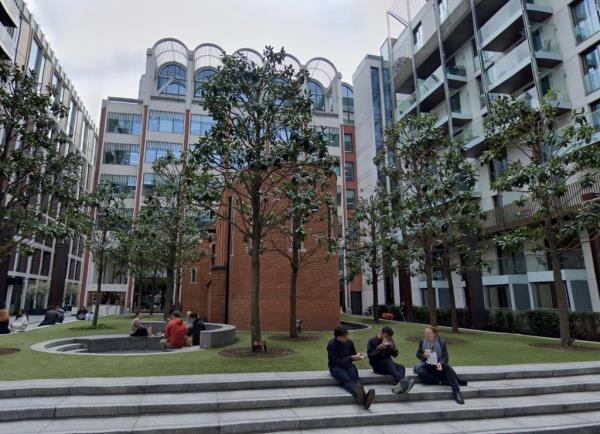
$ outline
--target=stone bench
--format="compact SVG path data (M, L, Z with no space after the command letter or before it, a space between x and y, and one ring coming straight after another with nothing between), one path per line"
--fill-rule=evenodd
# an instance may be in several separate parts
M209 323L205 323L206 329L200 333L200 348L204 349L221 347L233 344L236 339L236 327L228 324Z

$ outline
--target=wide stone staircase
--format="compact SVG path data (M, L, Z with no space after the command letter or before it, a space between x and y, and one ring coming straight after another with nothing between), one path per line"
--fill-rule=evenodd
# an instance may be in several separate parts
M377 399L369 411L359 407L345 391L336 385L326 372L301 372L96 379L36 380L13 382L0 382L0 433L108 432L113 433L228 433L273 432L374 433L543 432L560 432L577 433L600 432L600 362L501 366L489 367L459 367L456 372L470 384L462 389L466 405L458 405L453 401L448 387L416 384L411 394L395 395L390 392L391 380L365 370L360 373L366 385L377 390Z

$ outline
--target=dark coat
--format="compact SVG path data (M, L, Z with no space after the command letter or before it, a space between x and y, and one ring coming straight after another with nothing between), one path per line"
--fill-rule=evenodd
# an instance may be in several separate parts
M447 348L447 344L441 338L437 337L438 340L442 349L442 355L437 354L438 362L444 365L449 365L449 356ZM417 358L423 362L427 362L427 358L424 355L423 340L419 341L419 346L416 355Z
M335 338L330 340L327 346L328 358L328 363L329 369L336 367L344 369L348 369L352 366L353 362L351 358L352 356L357 354L353 341L341 342Z
M376 348L383 342L377 335L368 341L367 352L369 362L371 366L375 366L385 360L393 357L397 357L399 353L397 347L387 347L383 349Z

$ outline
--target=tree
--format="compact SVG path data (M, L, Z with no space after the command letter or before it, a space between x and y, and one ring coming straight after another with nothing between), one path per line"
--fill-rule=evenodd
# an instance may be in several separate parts
M214 210L218 217L229 221L246 242L251 258L251 292L250 309L252 346L262 346L260 315L260 258L264 248L265 237L276 228L279 221L278 189L288 176L288 171L284 164L289 158L290 147L284 132L297 130L312 123L312 112L310 95L305 91L306 71L295 71L293 65L286 63L285 50L276 51L270 46L263 51L262 63L257 64L242 53L222 56L222 65L203 86L203 105L213 118L214 124L207 136L202 138L192 153L198 167L206 173L214 174L214 191L219 191L232 199L232 211L233 219L229 219L225 207L215 205Z
M390 195L395 224L402 232L405 249L401 251L408 266L416 266L416 271L425 273L427 285L427 300L431 325L437 325L436 295L433 286L433 270L436 263L435 251L440 247L439 234L450 227L444 212L448 191L456 186L458 179L452 180L452 174L444 172L450 168L455 169L455 165L444 165L444 156L453 154L447 154L448 149L453 149L453 145L445 132L436 126L437 116L429 114L416 116L406 116L397 123L387 126L384 143L386 153L380 154L375 160L389 178L391 186Z
M31 252L31 239L68 238L82 218L77 190L83 158L74 150L69 139L62 131L57 122L67 115L67 109L55 98L56 90L50 89L46 92L40 92L37 77L7 62L0 62L0 128L2 135L0 142L0 301L6 298L8 282L9 258L18 248L24 255Z
M107 263L112 253L118 251L118 239L117 232L129 229L131 223L125 212L124 200L125 196L117 187L107 182L102 182L84 199L92 212L86 234L86 246L91 252L97 271L96 299L92 325L95 329L98 324L99 309L102 297L102 283Z
M600 181L600 149L598 143L591 143L593 130L582 113L574 112L565 125L559 128L553 95L551 91L536 109L524 101L502 97L491 107L490 114L486 119L486 140L490 147L482 156L483 162L489 163L501 158L507 147L514 156L509 160L503 173L497 176L491 187L498 192L513 192L522 195L515 203L519 210L517 217L526 220L525 224L498 234L495 239L502 248L514 249L528 242L534 252L542 252L547 256L549 268L552 272L560 323L560 337L562 346L572 346L566 290L561 275L561 257L579 245L581 234L587 232L591 234L600 221L600 202L587 200L587 196Z
M398 246L398 241L394 235L394 226L388 196L381 187L371 195L360 199L357 206L352 215L354 227L348 238L348 280L352 281L359 272L366 278L367 284L372 285L373 295L373 314L375 323L380 321L379 308L378 282L383 275L388 257L394 257Z
M163 255L161 259L166 267L166 286L164 312L165 321L169 316L174 304L176 309L180 308L180 298L181 276L186 263L197 260L205 253L202 248L202 241L208 239L209 235L203 218L208 207L215 199L214 191L209 188L212 174L196 171L193 165L188 164L186 153L180 159L169 152L166 156L153 162L154 179L153 192L145 198L143 215L146 223L150 225L147 229L163 244L162 249Z
M331 186L329 181L333 175L333 160L328 153L326 140L322 131L318 131L310 127L305 127L300 130L285 133L291 150L286 164L289 173L278 188L277 194L285 200L280 211L280 220L278 229L272 234L269 244L270 248L286 259L290 265L290 318L289 331L292 338L298 337L296 308L297 290L297 280L300 269L315 260L327 260L336 247L336 240L329 230L332 224L333 198L329 190ZM323 222L327 223L327 229L323 229Z
M129 274L141 283L148 279L152 281L152 296L156 289L158 276L164 274L165 266L165 246L167 242L166 235L159 230L160 224L153 219L157 215L146 207L142 207L137 216L133 219L130 230L117 232L118 244L118 251L116 255L120 262L124 264ZM137 304L139 309L141 303L142 289L140 288ZM154 303L152 302L150 310L152 315Z

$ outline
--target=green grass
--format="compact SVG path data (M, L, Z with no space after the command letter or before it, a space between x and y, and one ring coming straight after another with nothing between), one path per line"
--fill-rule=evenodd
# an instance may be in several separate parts
M41 378L63 378L174 375L248 372L327 370L326 344L332 333L319 333L320 339L316 341L296 342L268 341L269 348L288 348L294 351L293 355L279 358L267 359L240 359L223 357L217 354L223 349L218 349L179 354L140 356L92 356L60 355L37 352L30 349L31 344L46 340L86 335L126 333L131 319L127 317L109 317L101 319L102 329L94 330L79 322L50 327L19 334L0 337L0 348L13 347L22 350L17 353L0 357L0 380L15 380ZM566 352L552 349L532 348L528 344L553 342L546 339L522 336L491 334L479 332L464 332L458 337L466 342L461 345L448 345L452 365L491 365L599 360L599 352ZM416 343L407 341L407 337L421 336L423 325L381 321L395 329L395 340L400 351L399 362L411 368L415 362ZM375 329L350 332L358 351L365 352L367 340L375 333ZM230 347L249 347L249 332L238 332L238 341ZM447 329L442 328L442 336L452 337ZM367 361L362 361L357 365L361 368L368 368ZM359 320L373 325L372 320ZM273 333L264 333L267 338Z

